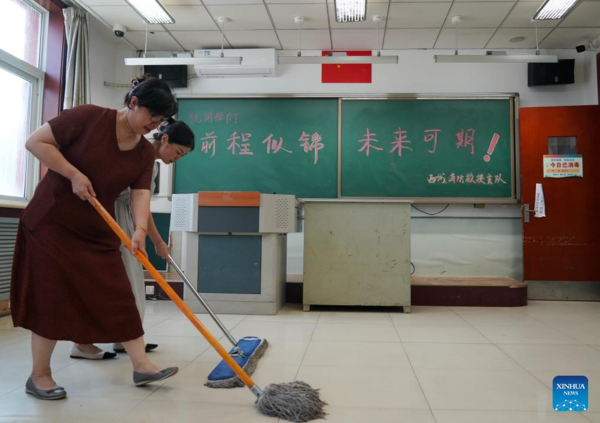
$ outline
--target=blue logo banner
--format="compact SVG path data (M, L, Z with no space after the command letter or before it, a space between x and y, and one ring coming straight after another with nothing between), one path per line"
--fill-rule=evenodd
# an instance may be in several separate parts
M555 411L578 412L586 411L588 408L588 379L584 376L556 376L553 381L553 407Z

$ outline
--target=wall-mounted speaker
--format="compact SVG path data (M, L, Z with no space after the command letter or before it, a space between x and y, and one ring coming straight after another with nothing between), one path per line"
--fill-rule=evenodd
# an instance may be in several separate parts
M165 80L171 88L180 88L187 87L187 73L188 69L187 65L153 65L149 66L144 66L144 73L150 73L153 77Z
M575 59L564 59L566 60L561 60L557 63L528 63L528 86L558 85L563 84L574 84L574 69Z

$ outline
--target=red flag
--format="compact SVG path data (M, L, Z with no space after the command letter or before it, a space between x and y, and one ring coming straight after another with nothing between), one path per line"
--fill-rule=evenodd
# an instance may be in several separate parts
M322 64L322 83L372 83L372 64ZM344 52L349 56L372 56L372 51L348 51ZM323 51L321 55L325 56L331 53L340 51Z

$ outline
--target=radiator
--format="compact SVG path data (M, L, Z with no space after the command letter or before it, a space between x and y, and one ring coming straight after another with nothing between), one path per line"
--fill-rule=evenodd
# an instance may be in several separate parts
M12 264L18 224L19 219L15 218L0 218L0 300L5 300L9 299L10 293L10 288Z

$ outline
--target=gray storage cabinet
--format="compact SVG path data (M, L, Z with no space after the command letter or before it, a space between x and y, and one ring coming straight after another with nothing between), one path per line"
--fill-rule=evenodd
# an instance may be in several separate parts
M304 201L304 258L303 303L305 311L309 311L311 305L380 306L402 306L405 313L410 313L410 201L392 200L348 200L344 199L326 200L316 199Z

